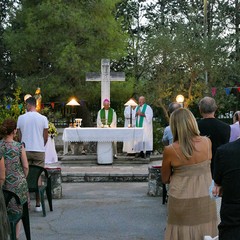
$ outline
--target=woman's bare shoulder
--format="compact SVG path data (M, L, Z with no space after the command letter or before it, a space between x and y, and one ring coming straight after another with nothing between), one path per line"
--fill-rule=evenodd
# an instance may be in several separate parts
M166 158L170 158L172 159L176 157L177 152L179 148L179 145L175 143L173 143L169 145L164 147L163 157L164 156Z
M173 144L171 144L164 147L164 152L166 153L170 153L174 151L174 149L172 148L174 148Z

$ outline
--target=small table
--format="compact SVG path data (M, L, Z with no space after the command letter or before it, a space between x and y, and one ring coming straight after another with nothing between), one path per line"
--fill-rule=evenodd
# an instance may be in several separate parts
M112 142L119 142L132 141L136 142L143 141L143 128L124 128L121 127L117 128L65 128L63 134L62 138L64 142L64 154L67 154L68 150L68 142L97 142L97 158L98 164L112 164L113 160L113 151Z

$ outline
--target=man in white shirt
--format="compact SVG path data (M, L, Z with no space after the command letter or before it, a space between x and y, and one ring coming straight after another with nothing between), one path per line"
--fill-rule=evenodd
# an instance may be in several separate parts
M47 142L48 138L48 121L46 117L37 112L36 107L36 100L34 97L30 97L26 100L26 104L27 112L24 114L19 116L17 123L17 125L19 140L24 143L29 164L38 165L44 167L45 153L45 146ZM40 200L39 194L36 194L36 211L41 211ZM40 179L39 182L40 184Z

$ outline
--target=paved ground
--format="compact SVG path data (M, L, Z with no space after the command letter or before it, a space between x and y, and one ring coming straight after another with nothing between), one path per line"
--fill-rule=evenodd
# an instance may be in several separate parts
M138 183L115 182L95 183L85 183L63 183L63 198L58 200L54 199L53 202L54 211L50 212L47 204L47 216L43 218L42 213L37 213L33 211L34 207L34 200L31 201L30 219L32 240L116 240L159 240L163 239L164 231L166 220L166 205L161 205L161 197L151 197L147 195L148 186L148 182ZM21 233L20 240L25 240L25 236L22 228Z

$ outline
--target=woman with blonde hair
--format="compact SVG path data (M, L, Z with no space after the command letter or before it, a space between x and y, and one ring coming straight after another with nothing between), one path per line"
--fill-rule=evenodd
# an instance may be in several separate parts
M162 183L169 183L168 200L168 217L165 235L165 240L202 240L206 234L213 237L217 236L217 223L216 204L214 200L209 197L209 187L212 181L210 168L210 164L212 156L211 149L211 142L209 138L200 136L196 120L192 113L187 109L181 108L174 111L170 117L170 126L173 136L173 142L171 145L164 147L162 167Z

